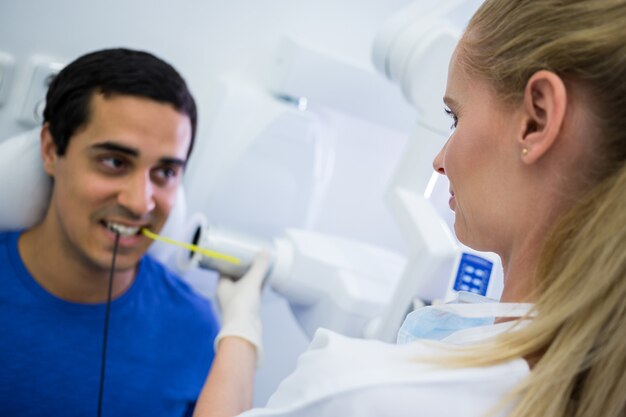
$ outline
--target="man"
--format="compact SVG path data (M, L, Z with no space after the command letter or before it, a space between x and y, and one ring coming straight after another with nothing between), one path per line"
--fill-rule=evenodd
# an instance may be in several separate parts
M41 153L45 170L53 180L50 202L43 221L28 230L0 233L0 415L41 416L98 416L100 408L103 416L190 416L213 359L213 342L219 328L209 302L193 292L188 286L145 253L151 242L139 232L142 227L159 233L171 210L196 132L196 105L182 77L168 64L148 53L123 49L109 49L84 55L65 67L52 82L47 95L41 138ZM114 248L116 252L105 365L102 375L105 313Z

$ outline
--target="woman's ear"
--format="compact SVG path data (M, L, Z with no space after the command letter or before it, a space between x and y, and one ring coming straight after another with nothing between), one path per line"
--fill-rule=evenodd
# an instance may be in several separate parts
M49 129L49 124L45 123L42 128L40 136L41 146L41 153L43 164L44 169L49 176L54 177L55 170L57 161L59 157L57 153L57 148L52 137L52 135Z
M553 145L559 137L561 133L566 112L567 100L566 88L562 79L554 73L546 70L540 70L531 76L526 85L523 98L525 119L525 128L519 139L523 163L531 164L540 159Z

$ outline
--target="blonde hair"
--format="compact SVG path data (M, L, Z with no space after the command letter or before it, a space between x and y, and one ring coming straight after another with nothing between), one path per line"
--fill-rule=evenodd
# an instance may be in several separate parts
M514 393L515 405L511 416L527 416L626 416L626 39L626 0L486 0L471 20L459 48L459 57L467 72L489 81L504 103L512 104L520 101L528 79L538 70L549 70L562 77L567 87L571 81L582 84L588 92L588 107L598 133L589 172L585 172L588 187L581 188L579 199L569 211L563 215L546 241L535 278L537 292L535 309L538 313L528 326L501 336L491 343L448 360L448 364L463 366L486 366L521 357L528 359L533 365L530 375Z

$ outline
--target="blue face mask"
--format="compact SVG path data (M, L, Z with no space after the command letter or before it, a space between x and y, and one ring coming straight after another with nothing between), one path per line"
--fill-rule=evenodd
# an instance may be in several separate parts
M419 339L441 340L458 331L475 327L492 325L497 317L522 317L527 313L531 305L512 303L502 304L485 297L476 298L473 294L470 301L462 296L458 299L448 304L428 306L417 309L408 315L398 332L397 339L398 344L409 343Z
M495 318L491 317L469 318L447 311L443 311L434 306L427 306L418 309L410 313L406 318L398 332L397 339L397 344L403 344L412 342L419 339L441 340L460 330L475 327L493 324Z

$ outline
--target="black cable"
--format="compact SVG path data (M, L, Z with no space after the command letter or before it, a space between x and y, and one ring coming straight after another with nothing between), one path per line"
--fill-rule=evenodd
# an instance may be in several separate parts
M108 293L105 316L103 341L101 365L100 384L99 388L98 409L97 417L101 417L102 413L102 405L104 381L105 374L106 360L107 337L108 333L108 327L112 294L112 287L115 268L115 263L120 234L116 233L110 272Z

